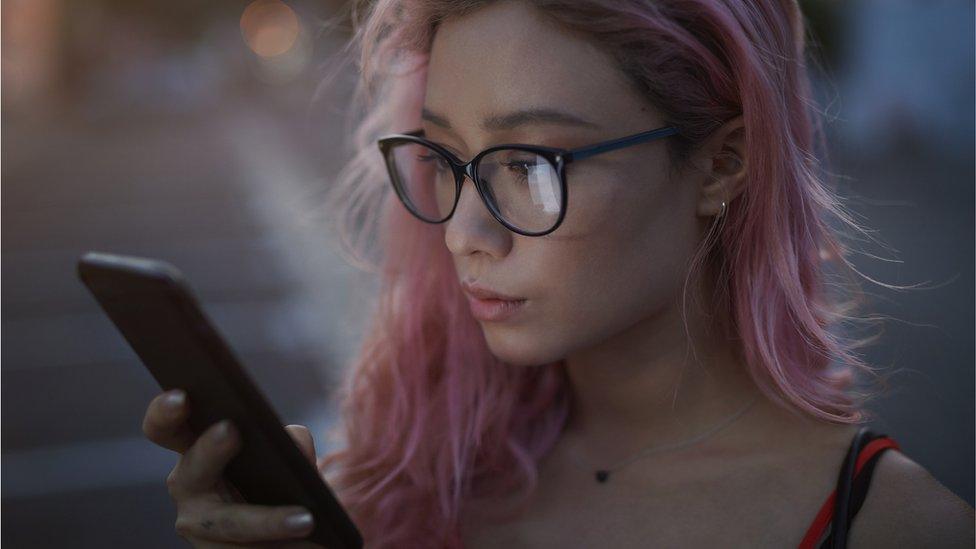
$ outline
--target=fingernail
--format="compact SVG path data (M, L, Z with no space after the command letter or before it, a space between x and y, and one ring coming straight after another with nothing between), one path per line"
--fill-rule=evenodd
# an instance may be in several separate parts
M313 523L313 516L308 512L303 512L286 517L284 522L287 528L292 531L299 532L307 530Z
M174 408L182 406L185 401L185 392L181 390L175 390L177 391L170 392L165 398L167 405Z

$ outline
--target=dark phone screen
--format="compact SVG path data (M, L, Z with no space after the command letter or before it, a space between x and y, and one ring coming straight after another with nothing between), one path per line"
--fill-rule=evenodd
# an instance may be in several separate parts
M79 276L163 389L180 388L186 390L190 403L189 427L198 434L220 419L231 419L240 432L243 444L241 450L228 464L225 475L247 502L268 505L302 505L311 510L317 527L308 538L332 548L362 547L361 535L319 474L284 429L278 417L204 313L178 270L163 261L89 252L78 263Z

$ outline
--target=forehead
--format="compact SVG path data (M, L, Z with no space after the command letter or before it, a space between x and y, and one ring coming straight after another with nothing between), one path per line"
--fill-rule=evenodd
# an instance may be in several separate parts
M487 115L527 107L556 107L569 110L591 120L612 121L641 106L641 101L611 57L589 42L558 27L543 14L522 2L499 2L460 17L448 19L440 25L432 43L428 72L425 105L461 124L475 124Z

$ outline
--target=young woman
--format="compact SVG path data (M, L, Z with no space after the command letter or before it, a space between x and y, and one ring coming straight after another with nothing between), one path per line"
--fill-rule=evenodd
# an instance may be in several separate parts
M790 547L973 546L974 511L879 433L863 429L867 392L855 389L858 379L880 377L852 351L858 343L830 329L854 318L829 267L851 272L831 219L859 231L821 176L817 158L823 153L805 67L803 19L795 2L787 0L546 0L523 1L380 0L356 22L366 114L356 134L358 151L334 188L349 250L380 273L381 290L373 322L344 388L344 447L317 463L365 535L368 547ZM199 547L299 538L311 528L308 521L285 519L295 508L268 508L231 501L219 476L240 442L232 428L220 440L217 426L196 441L185 429L186 401L169 406L166 393L151 403L144 423L148 438L184 454L167 481L178 509L177 531ZM315 448L307 429L288 426L313 461Z

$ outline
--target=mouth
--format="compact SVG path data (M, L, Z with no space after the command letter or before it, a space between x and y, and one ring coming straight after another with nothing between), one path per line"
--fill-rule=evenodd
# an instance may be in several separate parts
M483 286L479 286L466 281L461 284L468 300L473 316L481 321L501 321L509 319L524 308L527 299L508 295Z
M473 316L481 321L501 321L509 319L522 309L527 300L482 299L468 295L468 300Z

